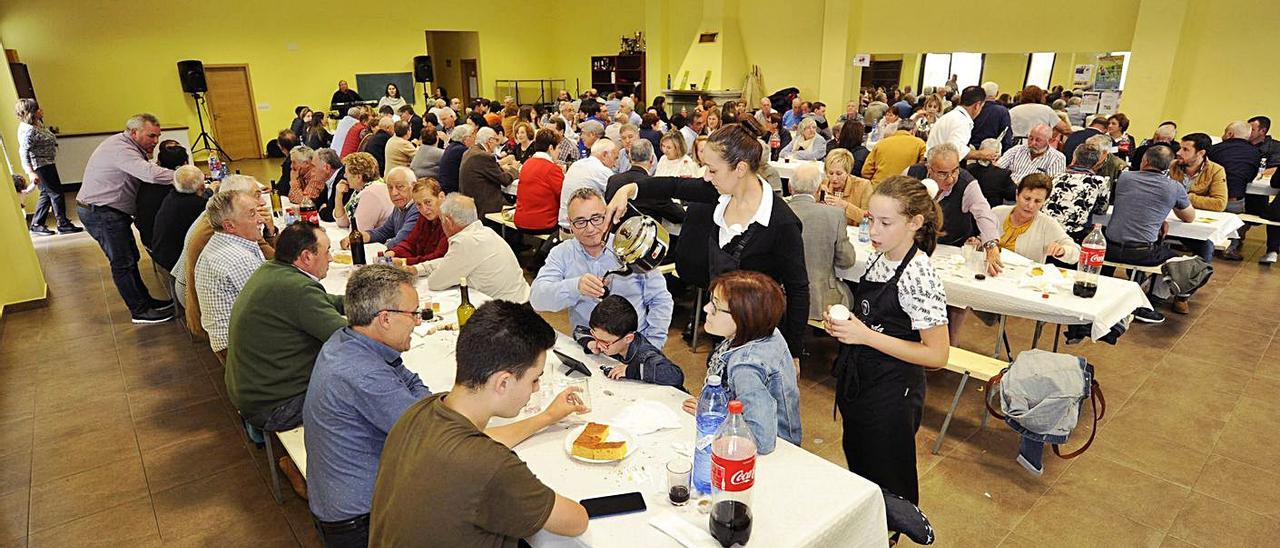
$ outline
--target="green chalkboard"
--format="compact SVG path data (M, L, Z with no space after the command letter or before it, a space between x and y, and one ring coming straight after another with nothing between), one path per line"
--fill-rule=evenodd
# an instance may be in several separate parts
M386 84L391 83L396 85L402 97L410 104L416 104L415 99L418 93L410 71L401 73L388 73L356 74L356 88L361 97L367 100L379 100L385 93Z

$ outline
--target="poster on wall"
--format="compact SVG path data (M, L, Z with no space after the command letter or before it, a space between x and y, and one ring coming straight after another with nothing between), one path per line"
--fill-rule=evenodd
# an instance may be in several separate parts
M1116 91L1106 91L1101 93L1098 105L1098 110L1100 114L1109 116L1115 114L1118 110L1121 93Z
M1097 71L1094 89L1101 90L1116 90L1120 89L1120 84L1124 66L1125 56L1098 56Z
M871 55L864 53L859 53L854 56L853 61L853 66L858 67L869 67L871 62Z
M1084 92L1081 97L1080 112L1084 114L1094 114L1098 112L1100 97L1100 92Z
M1079 64L1074 66L1073 77L1072 87L1076 88L1087 88L1093 82L1095 69L1095 65L1091 64Z

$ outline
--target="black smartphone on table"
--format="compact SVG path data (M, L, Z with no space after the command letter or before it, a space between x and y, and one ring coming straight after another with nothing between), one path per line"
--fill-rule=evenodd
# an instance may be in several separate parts
M646 511L647 507L640 491L622 494L586 499L579 502L587 511L589 518L593 518L627 514Z
M590 369L582 362L559 351L553 349L553 353L558 357L560 361L572 371L576 371L581 373L585 376L592 376Z

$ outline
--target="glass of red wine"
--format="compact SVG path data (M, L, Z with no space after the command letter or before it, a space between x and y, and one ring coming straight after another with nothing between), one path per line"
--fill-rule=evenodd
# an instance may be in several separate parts
M668 499L673 506L683 506L690 500L690 489L691 463L689 458L677 457L667 463Z

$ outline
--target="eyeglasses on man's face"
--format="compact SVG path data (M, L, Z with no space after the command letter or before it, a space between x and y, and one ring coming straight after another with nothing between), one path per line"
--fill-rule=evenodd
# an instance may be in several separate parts
M597 214L587 218L576 218L571 220L572 226L577 229L585 229L589 224L592 226L599 227L603 225L605 221L605 216L601 214Z
M428 308L422 309L411 310L383 309L378 311L379 313L384 312L409 315L413 317L416 322L431 320L434 316L432 309Z

